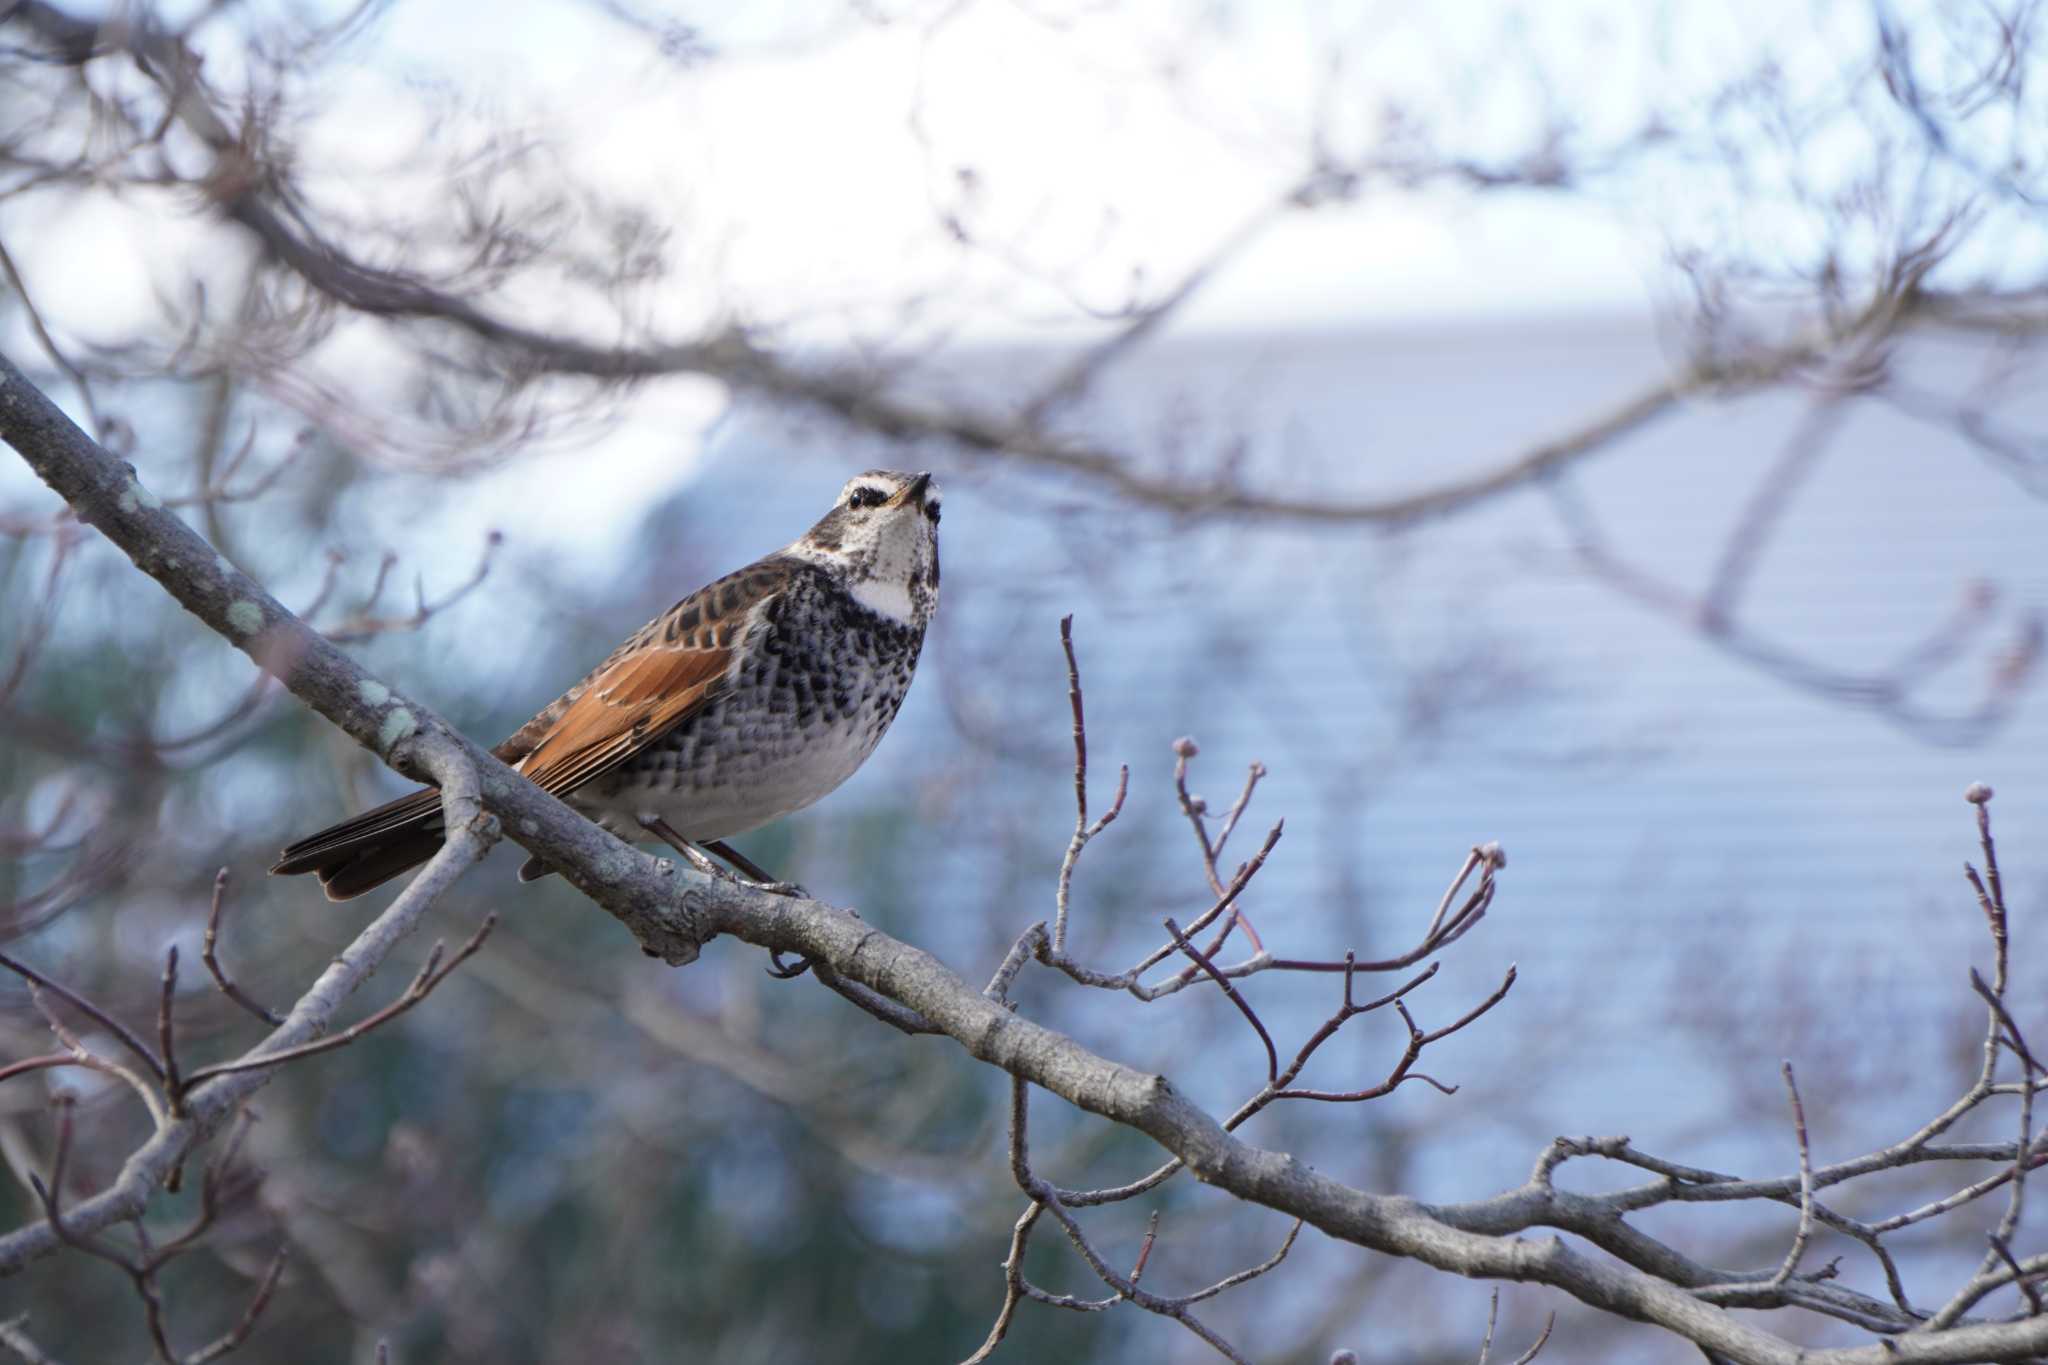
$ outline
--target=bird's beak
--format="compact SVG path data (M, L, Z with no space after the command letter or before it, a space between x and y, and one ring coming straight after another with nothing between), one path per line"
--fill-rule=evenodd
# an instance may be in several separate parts
M888 508L897 508L913 503L922 503L923 496L931 480L930 472L921 472L885 504Z

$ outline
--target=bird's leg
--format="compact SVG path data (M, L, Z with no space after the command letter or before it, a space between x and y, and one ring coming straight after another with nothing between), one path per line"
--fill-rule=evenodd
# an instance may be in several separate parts
M716 864L700 850L683 837L663 819L649 815L642 815L636 818L639 825L681 854L692 867L707 875L731 879L731 874Z
M702 845L705 851L722 859L747 877L758 883L765 883L777 880L757 864L722 840L705 840Z
M662 818L644 814L636 819L641 827L679 852L698 870L709 875L736 881L770 893L809 899L808 893L797 884L776 879L723 841L715 840L701 841L701 847L685 838ZM739 876L713 862L707 852L725 860L738 870Z
M705 840L702 845L704 850L724 860L755 884L756 888L772 893L810 899L809 894L798 884L777 879L723 840Z

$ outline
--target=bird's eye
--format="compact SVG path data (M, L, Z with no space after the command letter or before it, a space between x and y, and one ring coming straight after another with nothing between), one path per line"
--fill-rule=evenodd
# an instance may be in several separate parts
M860 486L853 490L848 499L848 507L858 509L878 506L887 500L883 490L873 486Z
M927 517L934 525L938 524L941 518L941 512L940 503L932 502L926 505L925 510Z

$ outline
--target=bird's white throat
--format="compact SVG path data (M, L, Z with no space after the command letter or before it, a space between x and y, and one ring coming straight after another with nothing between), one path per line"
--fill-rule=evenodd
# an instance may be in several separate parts
M868 609L898 625L911 625L915 618L913 602L906 582L901 578L876 576L857 581L852 589L851 594L855 600Z
M824 548L805 537L787 546L784 552L840 573L850 594L857 603L897 626L917 625L918 616L912 581L924 582L931 576L929 531L910 517L922 515L913 512L848 543Z

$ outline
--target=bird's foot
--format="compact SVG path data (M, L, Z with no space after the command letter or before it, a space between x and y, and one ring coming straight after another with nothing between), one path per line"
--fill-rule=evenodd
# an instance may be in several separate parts
M794 961L786 960L780 950L770 950L771 964L766 970L767 974L778 980L790 980L802 976L811 969L815 959L800 957Z
M813 899L801 885L787 881L758 879L739 871L732 870L705 859L700 865L700 870L713 877L737 886L781 896L799 899Z
M721 840L706 840L703 845L705 850L723 860L738 872L742 883L772 894L802 899L812 899L809 893L798 884L778 879L729 844Z

